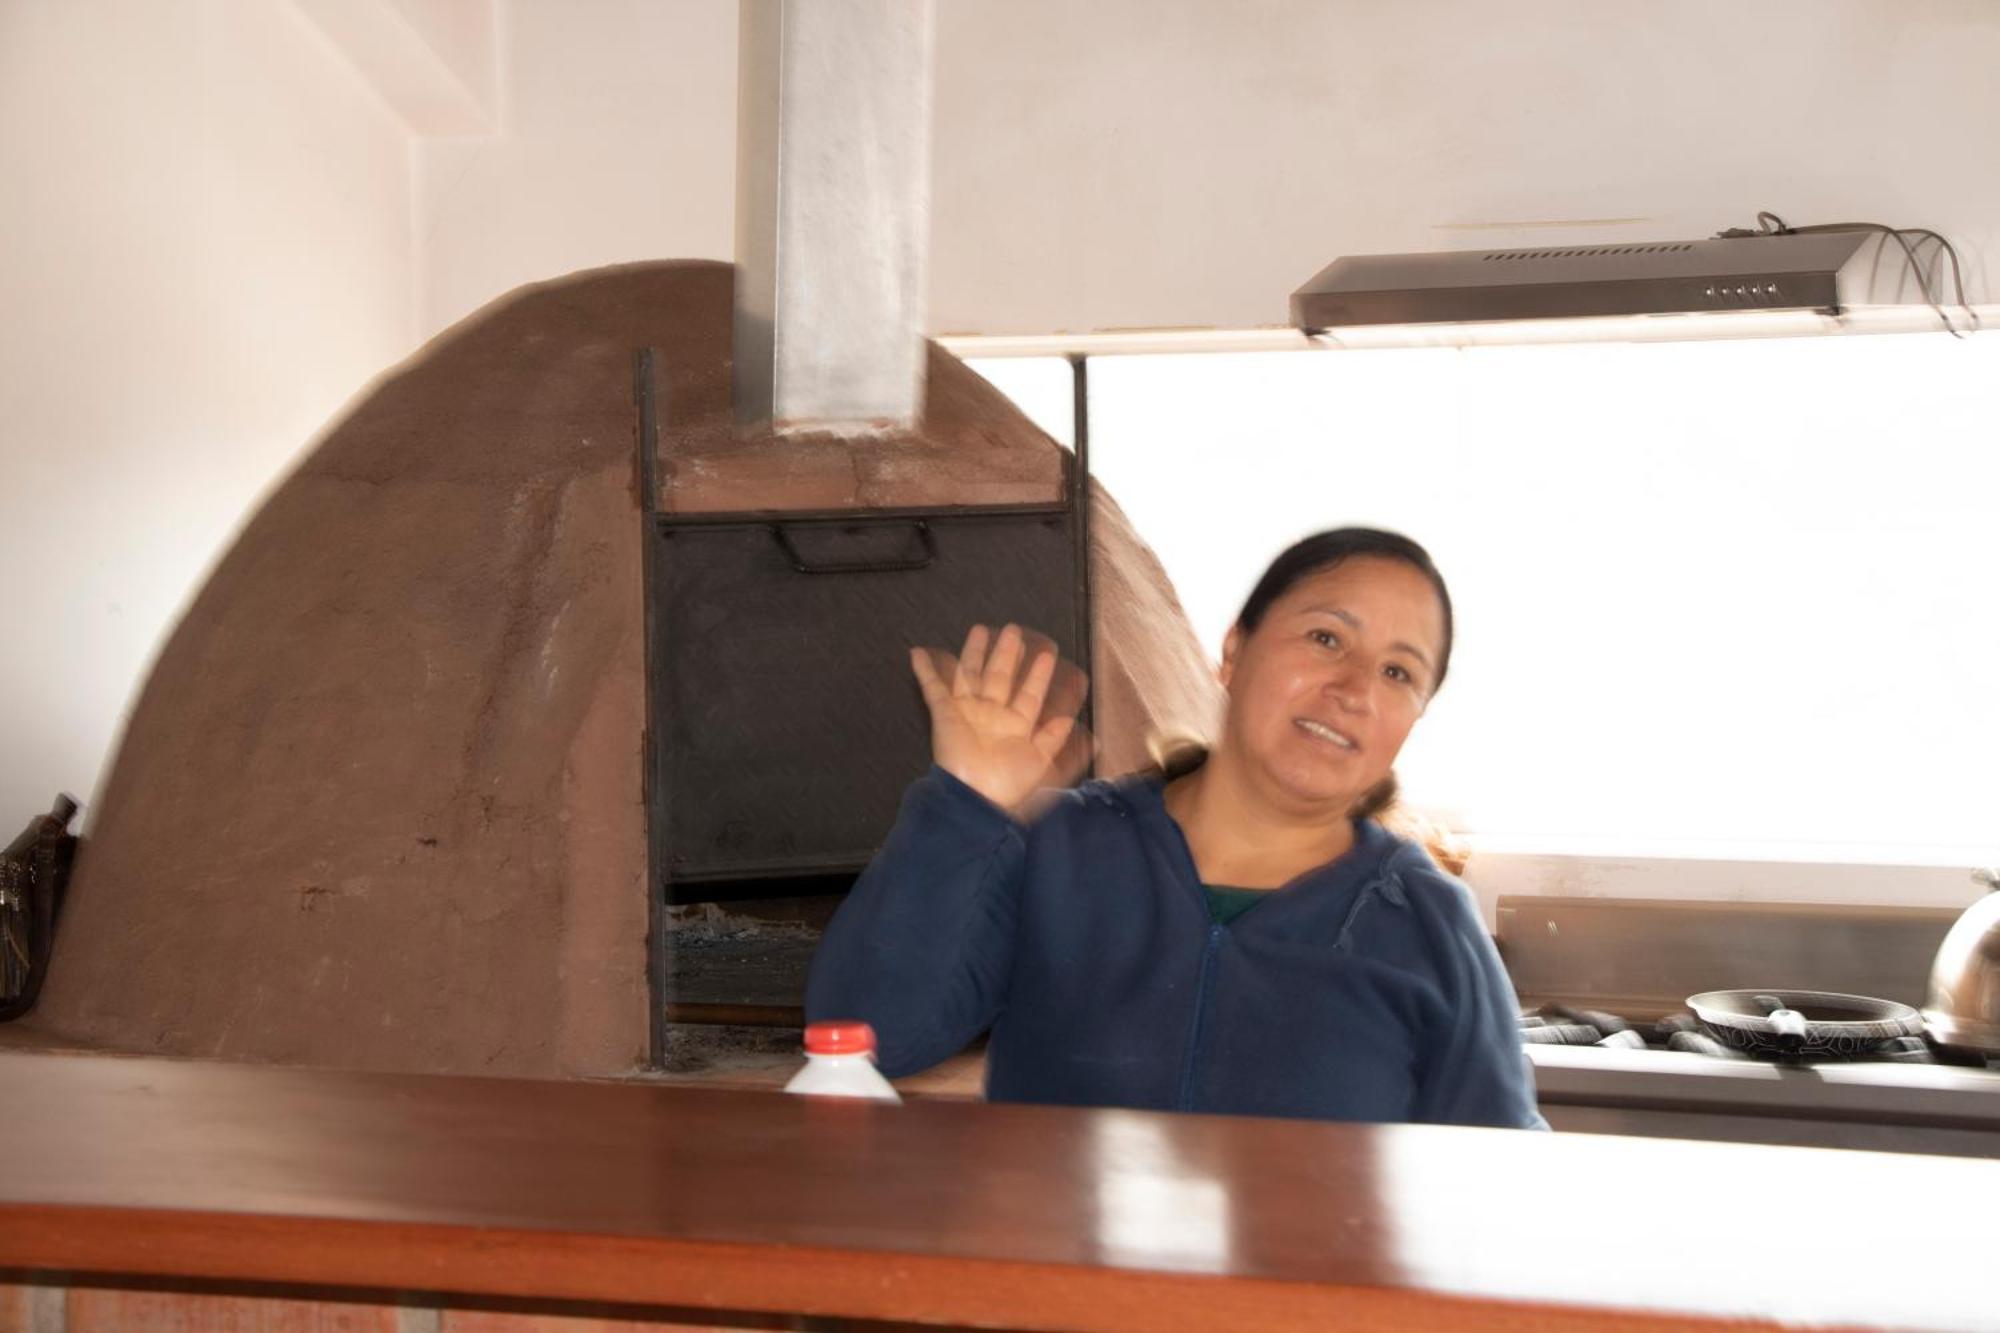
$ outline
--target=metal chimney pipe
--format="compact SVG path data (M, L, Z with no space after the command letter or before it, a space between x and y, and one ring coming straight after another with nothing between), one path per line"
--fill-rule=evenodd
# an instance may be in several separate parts
M922 411L935 0L740 0L733 394L738 427L857 434L912 427Z

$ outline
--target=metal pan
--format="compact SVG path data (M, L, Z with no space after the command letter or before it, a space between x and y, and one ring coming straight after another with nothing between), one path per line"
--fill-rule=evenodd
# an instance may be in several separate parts
M1830 992L1765 990L1718 990L1690 996L1686 1002L1706 1030L1725 1045L1755 1057L1792 1062L1852 1059L1872 1052L1880 1043L1897 1037L1919 1035L1924 1028L1920 1012L1908 1005L1869 997Z

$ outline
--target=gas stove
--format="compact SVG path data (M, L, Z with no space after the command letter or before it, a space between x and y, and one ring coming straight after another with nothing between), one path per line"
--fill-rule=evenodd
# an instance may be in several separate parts
M1910 1038L1894 1039L1849 1060L1785 1063L1750 1058L1713 1040L1689 1014L1642 1020L1594 1010L1544 1004L1521 1015L1522 1039L1535 1073L1541 1111L1556 1130L2000 1158L2000 1064Z
M1593 1047L1618 1050L1674 1052L1755 1063L1763 1062L1713 1037L1691 1013L1677 1013L1655 1021L1632 1020L1604 1011L1547 1003L1522 1013L1519 1019L1522 1041L1530 1045ZM1889 1062L1904 1064L1938 1065L2000 1072L2000 1059L1932 1043L1919 1035L1888 1038L1838 1061L1803 1058L1783 1063L1797 1066L1809 1064Z

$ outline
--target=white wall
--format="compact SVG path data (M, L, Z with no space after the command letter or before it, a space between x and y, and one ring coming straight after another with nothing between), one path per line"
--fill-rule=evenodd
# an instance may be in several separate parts
M0 557L8 629L0 657L0 824L6 835L62 786L87 799L131 693L185 598L255 499L341 404L410 347L415 331L407 134L290 5L257 0L0 0L0 419Z
M345 58L413 135L488 135L496 130L497 9L494 0L288 0Z
M1772 208L1794 222L1868 220L1938 227L1970 253L1977 288L2000 241L2000 177L1978 169L1978 147L2000 121L2000 7L1989 0L1540 0L1533 4L1431 0L939 0L931 325L938 333L1069 332L1125 327L1282 325L1288 293L1338 253L1700 237ZM735 5L733 0L502 0L505 132L494 138L427 145L420 157L427 332L523 281L630 258L730 256Z
M412 27L443 66L463 85L475 104L490 118L498 100L496 9L495 0L392 0L397 13Z
M425 333L436 332L518 285L604 264L660 258L731 258L733 249L735 75L737 8L734 0L501 0L500 133L490 136L422 140L416 155L417 222L422 259L421 316Z
M1988 259L2000 239L2000 179L1971 165L2000 118L2000 7L1983 0L1553 0L1499 4L1484 0L1092 0L946 0L941 11L934 322L941 331L1075 331L1122 326L1283 324L1288 293L1338 254L1702 236L1771 208L1793 222L1862 220L1934 226Z

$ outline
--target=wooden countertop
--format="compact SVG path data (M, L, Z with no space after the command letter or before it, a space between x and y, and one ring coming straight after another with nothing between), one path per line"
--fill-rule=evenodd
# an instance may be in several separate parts
M2000 1192L2000 1162L1422 1126L1378 1127L927 1101L888 1106L648 1084L542 1082L309 1071L114 1057L3 1053L0 1068L0 1268L290 1283L1057 1329L1648 1328L1724 1319L1960 1328L1993 1326L1985 1220Z

